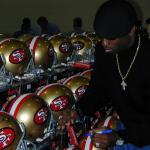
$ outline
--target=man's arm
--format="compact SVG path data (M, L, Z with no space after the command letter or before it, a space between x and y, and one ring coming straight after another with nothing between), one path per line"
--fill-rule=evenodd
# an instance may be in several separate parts
M82 98L77 102L76 107L80 109L83 113L85 115L91 115L95 113L98 110L103 107L107 105L107 100L108 102L107 96L107 92L106 88L107 82L105 73L104 62L103 51L102 53L101 48L100 46L96 48L95 55L95 61L93 70L90 82L88 87Z

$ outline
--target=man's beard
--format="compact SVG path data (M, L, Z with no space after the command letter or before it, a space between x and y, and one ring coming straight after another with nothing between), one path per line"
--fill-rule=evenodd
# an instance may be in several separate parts
M126 36L128 37L124 37L126 38L126 42L117 46L116 48L112 49L112 53L114 53L114 54L119 52L124 51L130 48L134 43L134 38L130 36Z

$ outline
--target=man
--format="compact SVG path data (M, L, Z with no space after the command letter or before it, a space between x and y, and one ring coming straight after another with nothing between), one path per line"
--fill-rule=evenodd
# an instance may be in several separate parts
M98 10L94 22L94 28L96 33L102 40L101 44L97 46L95 53L95 61L94 68L90 84L83 97L76 105L84 115L92 115L98 110L105 106L110 100L126 129L114 132L107 134L94 134L91 138L92 142L96 147L101 148L105 148L112 147L116 150L150 150L150 70L148 66L150 63L150 43L148 39L144 39L138 32L136 24L137 22L137 18L135 10L132 5L128 2L124 0L109 0L102 5ZM121 142L116 146L116 142Z
M83 29L83 21L81 17L75 17L73 20L73 31L66 33L67 36L72 36L77 34L81 34L85 32Z
M84 31L82 28L82 18L78 17L77 17L73 19L73 27L74 31L72 32L79 34L83 33Z
M52 36L56 34L60 33L60 29L58 28L56 24L48 22L47 18L43 16L39 17L37 20L37 24L40 26L41 30L41 34L46 34L50 36Z
M21 29L18 31L17 31L12 35L17 38L19 36L23 34L36 35L38 35L38 32L34 29L31 27L31 22L30 18L26 17L24 18L23 18L21 26Z

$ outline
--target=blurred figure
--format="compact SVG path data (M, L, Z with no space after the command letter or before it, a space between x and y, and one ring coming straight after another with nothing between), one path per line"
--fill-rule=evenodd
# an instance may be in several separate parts
M71 36L77 34L81 34L85 31L82 29L83 24L82 19L81 17L75 17L73 20L73 31L67 33L67 36Z
M76 17L75 19L74 17L73 23L73 27L74 31L72 31L78 34L80 34L84 32L83 28L82 30L83 23L82 22L82 18L78 17Z
M149 18L148 19L147 18L145 22L146 24L146 34L150 40L150 18Z
M48 22L47 18L43 16L42 16L37 19L37 23L40 27L41 29L41 33L40 31L41 35L43 34L47 34L51 36L56 34L60 33L60 29L58 28L56 24Z
M82 27L83 27L83 22L81 17L75 17L73 20L73 30L66 33L65 34L65 35L70 36L76 35L77 34L81 34L85 32Z
M147 36L146 33L147 35L146 30L143 26L142 24L142 20L137 20L136 27L137 25L137 33L138 31L141 35L142 36Z
M13 36L16 37L20 36L22 34L28 34L33 35L37 35L38 33L36 30L31 27L31 22L30 18L26 17L24 19L23 17L21 28L21 30L15 32Z

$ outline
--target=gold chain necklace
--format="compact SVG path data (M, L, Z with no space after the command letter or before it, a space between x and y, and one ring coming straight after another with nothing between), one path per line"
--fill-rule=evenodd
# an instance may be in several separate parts
M139 35L137 50L136 48L136 50L135 54L131 63L124 77L121 71L118 57L118 54L116 54L117 67L118 67L119 74L122 80L121 85L123 90L125 91L126 85L127 87L127 83L125 81L131 69L131 67L132 67L137 55L139 50L141 40Z

